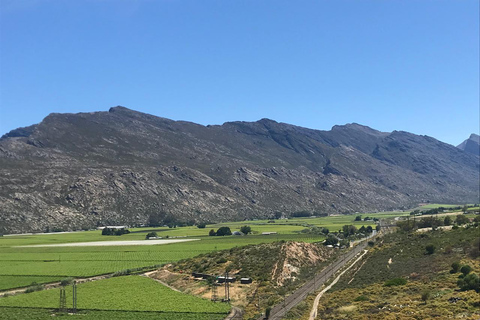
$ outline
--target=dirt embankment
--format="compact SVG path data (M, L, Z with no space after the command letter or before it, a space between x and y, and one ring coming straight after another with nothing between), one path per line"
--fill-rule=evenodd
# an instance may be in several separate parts
M300 268L307 266L313 266L328 259L332 255L333 251L330 249L315 244L298 242L287 242L282 245L279 261L274 266L272 273L272 279L278 286L282 286L287 279L295 279L300 272Z

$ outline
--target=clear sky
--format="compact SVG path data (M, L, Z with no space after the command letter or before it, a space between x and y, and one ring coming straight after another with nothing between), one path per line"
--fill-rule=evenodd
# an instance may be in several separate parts
M104 111L118 105L164 117L206 124L218 124L234 120L253 121L265 118L316 129L329 130L333 125L355 122L383 131L402 130L431 136L455 146L479 129L479 2L475 0L317 0L313 1L251 0L234 1L186 0L0 0L0 135L18 127L37 123L50 113Z

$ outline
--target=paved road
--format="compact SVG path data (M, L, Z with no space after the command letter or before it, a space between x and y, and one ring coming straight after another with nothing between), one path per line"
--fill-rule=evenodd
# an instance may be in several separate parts
M308 294L313 292L320 288L328 279L364 249L367 245L367 241L359 244L350 251L344 254L331 264L302 286L295 291L290 295L286 297L284 302L278 304L273 307L270 314L269 320L279 320L291 309L297 305L306 298ZM263 315L257 319L259 320L263 319Z

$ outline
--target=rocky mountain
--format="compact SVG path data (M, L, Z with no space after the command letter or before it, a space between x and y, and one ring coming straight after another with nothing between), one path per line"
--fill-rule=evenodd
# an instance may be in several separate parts
M459 145L456 147L466 152L476 155L480 156L480 136L472 133L469 138L463 142Z
M264 217L301 211L317 214L349 213L363 211L407 208L426 201L449 203L479 202L479 158L433 138L400 131L385 133L357 124L335 126L329 131L313 130L265 119L254 122L229 122L222 125L205 126L183 121L174 121L138 112L122 107L115 107L106 112L70 114L50 114L40 124L11 131L0 139L0 232L5 233L86 228L109 224L145 224L152 221L162 224L171 221L216 221Z

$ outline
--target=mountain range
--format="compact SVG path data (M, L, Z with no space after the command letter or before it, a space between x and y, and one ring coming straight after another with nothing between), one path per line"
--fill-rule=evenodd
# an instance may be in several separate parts
M254 122L228 122L221 125L206 126L184 121L175 121L135 111L119 106L104 112L69 114L50 114L39 124L13 130L0 138L0 233L41 232L49 230L71 230L116 224L137 225L150 223L163 224L173 221L192 222L208 222L284 216L297 212L307 212L314 215L351 213L410 208L422 202L453 203L479 203L479 156L431 138L401 131L383 132L355 123L337 126L328 131L314 130L265 119Z

